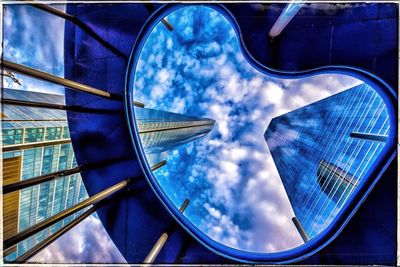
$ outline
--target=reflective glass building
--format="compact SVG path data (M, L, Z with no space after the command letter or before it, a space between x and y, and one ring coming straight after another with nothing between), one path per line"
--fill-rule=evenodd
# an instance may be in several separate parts
M310 238L318 234L331 222L360 182L365 178L369 169L379 155L386 143L388 133L390 128L389 117L384 101L377 92L365 84L362 84L272 119L264 135L278 171L296 216L298 220Z
M6 185L31 178L72 168L77 166L70 138L66 115L66 111L4 104L1 111L2 122L3 166L3 184ZM5 239L55 214L87 198L87 194L79 173L77 173L46 182L17 191L3 195L3 238ZM80 213L77 213L32 236L3 252L6 260L12 260L25 252L70 221ZM53 104L64 104L64 96L9 89L3 89L3 99L9 99L36 102L45 102Z
M210 119L191 116L169 112L146 108L135 108L136 121L140 136L141 141L148 160L151 165L161 162L166 152L179 146L192 141L205 135L212 130L215 121Z

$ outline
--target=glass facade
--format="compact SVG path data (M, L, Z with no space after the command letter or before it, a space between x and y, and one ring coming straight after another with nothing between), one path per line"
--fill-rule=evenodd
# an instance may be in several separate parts
M377 92L365 83L272 119L264 136L296 216L311 239L328 226L335 217L360 182L365 178L369 169L381 152L385 145L390 127L389 116L384 101Z
M169 112L145 108L135 108L136 121L140 136L141 142L150 165L153 165L161 161L165 156L165 152L173 149L179 146L192 141L205 135L212 130L215 121L210 119L191 116Z
M65 111L20 106L2 105L2 143L7 152L3 152L3 162L12 162L7 168L16 177L16 181L30 179L34 177L72 168L77 166L69 134L67 119ZM10 225L15 223L13 233L19 232L79 202L87 198L87 193L83 184L80 174L73 174L20 190L17 198L8 201L14 201L18 211L17 222L10 221ZM84 211L81 211L63 220L17 244L5 258L7 260L13 260L56 231ZM3 97L13 99L29 101L47 102L55 104L64 104L64 96L8 89L3 89ZM23 146L31 143L35 143L34 147ZM6 170L3 170L3 175L7 175ZM2 199L6 201L7 194ZM46 141L52 141L51 145ZM7 206L11 203L3 203Z

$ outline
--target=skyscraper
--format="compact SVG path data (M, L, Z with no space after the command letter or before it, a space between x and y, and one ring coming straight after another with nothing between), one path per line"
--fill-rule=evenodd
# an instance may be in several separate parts
M205 135L212 130L215 121L210 119L191 116L158 110L145 108L135 108L135 112L136 120L142 144L148 160L151 165L157 164L159 161L160 163L165 156L166 152L186 143L190 142Z
M69 133L67 119L65 111L50 109L4 104L1 111L2 125L3 186L23 180L76 167L76 163ZM76 173L3 195L3 238L6 239L27 228L87 198L87 194L79 173ZM57 230L79 214L77 213L28 238L10 249L4 251L5 260L13 260ZM64 105L64 96L10 89L2 89L2 99L20 100L34 102L41 102Z
M362 84L272 119L264 135L266 141L294 211L295 215L307 234L311 238L321 232L335 217L357 186L366 176L369 169L384 147L388 136L389 128L394 126L389 124L389 116L384 101L378 93L366 84Z

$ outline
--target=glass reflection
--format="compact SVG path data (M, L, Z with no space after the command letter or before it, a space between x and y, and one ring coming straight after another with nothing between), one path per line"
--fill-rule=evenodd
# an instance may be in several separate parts
M164 165L153 172L160 186L177 208L187 197L191 200L185 214L192 223L213 239L225 245L242 250L260 252L273 252L285 250L298 246L317 235L327 227L367 175L368 171L382 150L390 127L386 107L378 93L366 84L350 76L329 74L294 80L272 78L255 70L246 60L241 52L236 34L227 19L212 8L200 6L182 8L165 17L173 27L172 32L160 22L151 31L141 51L135 74L134 89L135 100L144 103L146 108L134 108L142 144L150 167L166 160Z

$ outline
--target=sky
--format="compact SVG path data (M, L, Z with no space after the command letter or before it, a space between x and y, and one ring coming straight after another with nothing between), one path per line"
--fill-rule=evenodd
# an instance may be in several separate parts
M237 37L226 19L217 12L205 7L181 9L167 17L175 29L171 33L161 24L154 29L143 51L135 83L136 97L148 107L175 112L211 118L216 121L213 131L203 138L168 153L168 165L155 172L162 187L178 207L190 195L191 202L185 213L195 224L212 238L226 245L246 250L265 252L284 250L300 244L301 240L291 222L292 212L288 200L263 136L271 118L353 86L359 81L345 76L322 75L302 80L285 80L273 79L256 71L244 58L238 46ZM64 21L31 7L22 5L7 5L3 15L3 54L6 59L63 77ZM123 258L103 228L97 216L92 215L30 260L34 262L126 262ZM64 94L63 88L15 74L23 86L16 85L5 77L3 86L17 89Z
M4 59L44 71L59 76L63 77L64 73L64 68L63 64L64 60L64 20L50 15L38 9L25 5L5 5L3 13L3 53ZM14 83L8 78L3 79L3 86L9 88L33 91L44 92L52 91L52 93L63 94L64 90L62 87L14 73L15 77L21 82L21 85ZM62 10L66 7L62 5L53 5L57 8Z
M272 118L339 92L361 83L358 79L341 75L320 75L308 78L295 80L274 79L255 70L245 59L239 46L237 37L231 25L220 13L207 7L187 7L171 13L166 19L174 26L174 31L170 33L161 23L154 28L142 49L135 76L134 92L135 100L146 103L146 107L184 114L210 118L216 121L214 128L207 136L168 152L166 159L168 164L154 172L159 184L178 208L187 197L191 200L185 214L196 226L212 238L228 246L248 251L263 252L273 252L285 250L300 245L302 241L291 220L294 215L278 173L264 138L264 134Z
M64 76L64 20L50 15L28 5L4 5L3 22L3 55L5 59L34 68L62 77ZM29 260L31 262L64 263L127 263L106 232L97 215L95 214L86 219ZM16 89L58 94L64 94L64 88L13 73L22 85L15 84L8 78L3 78L3 86ZM64 10L66 6L60 5L51 5L59 9Z

